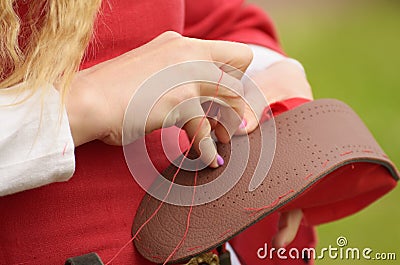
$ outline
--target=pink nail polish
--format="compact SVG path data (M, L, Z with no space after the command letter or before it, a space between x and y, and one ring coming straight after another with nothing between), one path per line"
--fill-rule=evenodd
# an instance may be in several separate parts
M243 119L239 127L240 129L244 129L247 125L247 123L246 119Z
M220 166L224 165L224 160L218 153L217 155L217 164Z

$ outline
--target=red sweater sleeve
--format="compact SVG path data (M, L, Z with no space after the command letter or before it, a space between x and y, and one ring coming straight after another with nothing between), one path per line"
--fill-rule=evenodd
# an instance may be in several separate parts
M203 0L201 1L186 1L185 10L185 20L184 35L190 37L203 39L224 40L260 45L274 50L283 54L283 52L278 40L277 34L272 21L265 12L255 6L247 4L242 0Z

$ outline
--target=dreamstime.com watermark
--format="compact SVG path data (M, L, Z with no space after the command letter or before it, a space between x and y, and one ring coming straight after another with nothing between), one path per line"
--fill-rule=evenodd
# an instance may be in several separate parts
M321 248L319 252L314 248L305 248L301 249L295 248L269 248L266 243L257 250L257 257L262 260L271 259L269 260L278 259L297 259L312 260L310 259L319 260L325 259L340 260L366 260L377 261L375 260L395 261L397 257L396 253L392 252L376 252L372 249L368 247L364 248L352 247L348 247L348 241L346 237L341 236L336 239L336 245L331 245Z

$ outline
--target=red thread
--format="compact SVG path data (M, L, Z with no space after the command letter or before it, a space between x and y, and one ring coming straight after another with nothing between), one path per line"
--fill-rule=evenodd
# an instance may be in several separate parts
M108 265L112 263L111 262L115 260L126 247L133 242L137 236L144 227L146 225L151 221L161 208L164 203L165 200L169 194L172 188L172 184L173 184L178 174L185 159L189 153L204 121L210 111L214 101L211 101L207 110L205 114L202 118L196 129L195 133L184 156L179 165L171 181L171 183L167 192L160 204L150 217L140 226L136 232L128 242L120 248L120 250L104 265ZM216 88L216 92L214 96L215 99L218 95L220 83L222 79L223 75L223 70L221 70L221 74L218 81ZM197 175L197 170L196 173Z
M252 211L255 212L251 214L251 216L255 215L257 213L262 210L275 207L279 202L281 199L285 197L291 193L296 192L293 189L278 197L276 200L269 204L258 208L251 208L253 207L247 208L243 208L247 211Z
M194 247L189 248L188 247L187 252L191 252L202 247L203 246L196 246Z
M142 248L147 254L151 253L151 250L149 248L145 247L142 246Z
M189 211L187 218L187 223L185 232L181 240L177 245L175 248L167 258L163 264L164 265L167 263L178 250L181 246L186 238L189 230L191 213L192 213L195 196L195 193L197 181L198 172L196 168L196 170L194 178L193 192L191 205Z
M162 260L163 258L159 256L152 256L153 259Z
M139 216L142 216L144 212L145 208L143 208L140 213Z
M231 229L229 229L227 230L218 237L218 238L222 238L223 237L227 234L233 230Z
M371 150L362 150L362 152L367 153L375 153Z
M322 168L325 168L329 162L329 160L327 160L322 164Z
M64 156L66 151L66 149L68 145L68 143L66 143L63 149L62 155Z
M259 212L259 211L269 208L271 208L277 205L280 200L278 197L277 199L270 204L259 208L245 208L245 210L250 211L255 211L255 213ZM252 216L254 214L253 212Z
M385 154L381 155L385 158L389 159L389 157Z
M160 188L163 183L162 181L160 184L159 183L155 189L154 187L154 191L156 191ZM145 210L145 207L142 207L144 208L140 211L139 216L140 217L142 216ZM150 201L151 197L152 196L147 196L146 204Z
M353 153L353 151L349 151L341 154L339 155L342 156L348 155Z
M314 173L311 173L309 174L303 179L307 180L314 175L312 174Z

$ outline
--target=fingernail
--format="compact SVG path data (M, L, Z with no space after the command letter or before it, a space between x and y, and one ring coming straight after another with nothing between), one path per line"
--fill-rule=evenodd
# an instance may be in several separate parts
M246 119L243 119L239 127L240 129L244 129L247 125L247 123Z
M219 166L225 165L224 164L224 160L218 153L217 156L217 162Z

